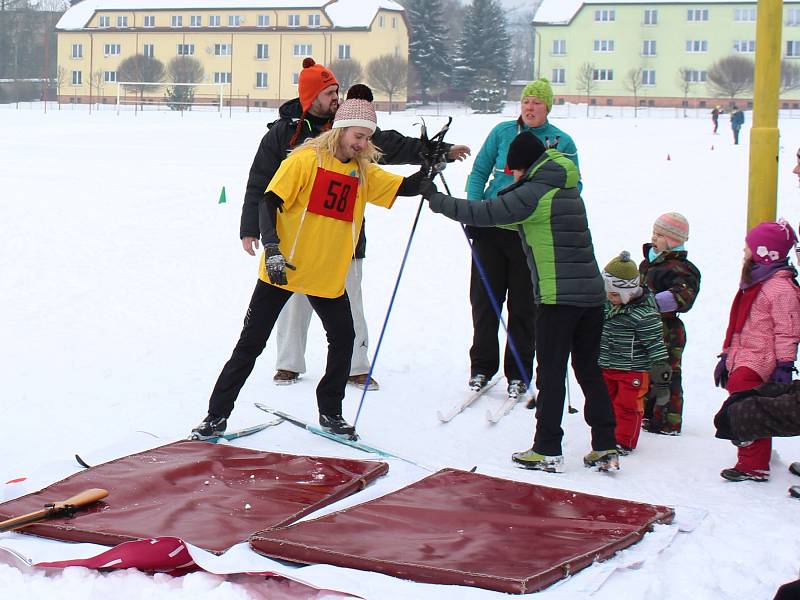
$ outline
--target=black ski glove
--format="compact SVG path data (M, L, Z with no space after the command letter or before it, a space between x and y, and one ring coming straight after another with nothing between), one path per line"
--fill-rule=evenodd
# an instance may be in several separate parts
M284 256L281 253L278 244L271 243L264 245L265 255L265 265L268 277L271 283L277 285L285 285L288 283L286 271L286 267L295 271L296 267L286 261Z
M655 404L659 406L663 406L669 403L671 390L670 385L672 377L672 369L668 363L665 362L661 363L657 363L650 368L650 377L653 388L653 395L655 400Z
M439 192L432 180L425 178L420 182L419 187L419 194L428 201L433 194Z

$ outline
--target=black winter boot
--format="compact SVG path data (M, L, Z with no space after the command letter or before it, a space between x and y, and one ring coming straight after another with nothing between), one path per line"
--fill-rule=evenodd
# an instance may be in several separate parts
M321 427L324 431L338 435L346 436L352 439L357 439L357 435L355 433L355 427L349 424L343 419L342 415L330 415L320 414L319 421Z
M227 419L224 417L219 417L209 414L201 423L192 430L190 437L190 439L197 440L205 440L217 437L221 435L225 432L227 425Z

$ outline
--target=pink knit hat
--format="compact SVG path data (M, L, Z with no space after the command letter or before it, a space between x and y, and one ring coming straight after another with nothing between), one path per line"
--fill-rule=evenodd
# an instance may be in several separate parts
M675 212L670 212L662 215L657 218L653 226L653 230L667 238L669 247L673 248L681 245L687 241L689 237L689 225L687 219L679 213Z
M753 261L762 264L770 264L786 257L793 246L797 241L796 235L792 228L786 221L781 220L777 222L764 222L751 229L746 236L746 243L751 252Z
M344 128L354 126L358 126L367 128L374 132L377 125L377 118L373 103L367 100L359 99L347 99L339 107L334 117L332 128Z

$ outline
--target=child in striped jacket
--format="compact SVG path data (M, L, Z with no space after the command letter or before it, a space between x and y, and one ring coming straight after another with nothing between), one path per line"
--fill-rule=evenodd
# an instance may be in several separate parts
M642 285L637 264L632 261L628 252L624 251L605 266L603 274L608 299L604 311L604 322L598 363L601 369L612 400L616 421L615 433L618 450L625 455L636 447L644 413L644 397L648 390L652 372L654 385L665 388L666 393L661 396L669 400L669 386L671 370L667 362L668 354L663 338L661 319L652 296Z

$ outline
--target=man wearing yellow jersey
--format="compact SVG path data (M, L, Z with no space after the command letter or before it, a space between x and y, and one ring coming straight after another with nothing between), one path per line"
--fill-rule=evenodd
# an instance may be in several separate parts
M229 361L225 364L212 393L207 418L193 430L193 438L206 439L223 433L239 392L264 348L281 310L294 292L305 294L322 321L328 340L328 353L326 370L316 389L321 428L336 434L355 436L355 429L342 418L342 403L349 374L355 333L345 281L361 228L366 201L390 209L398 195L416 196L425 170L406 178L383 171L376 163L381 154L370 140L377 122L373 104L365 99L345 100L336 113L331 130L302 144L284 160L268 186L259 215L259 223L264 251L264 257L239 340ZM267 206L279 206L278 212L268 211Z

